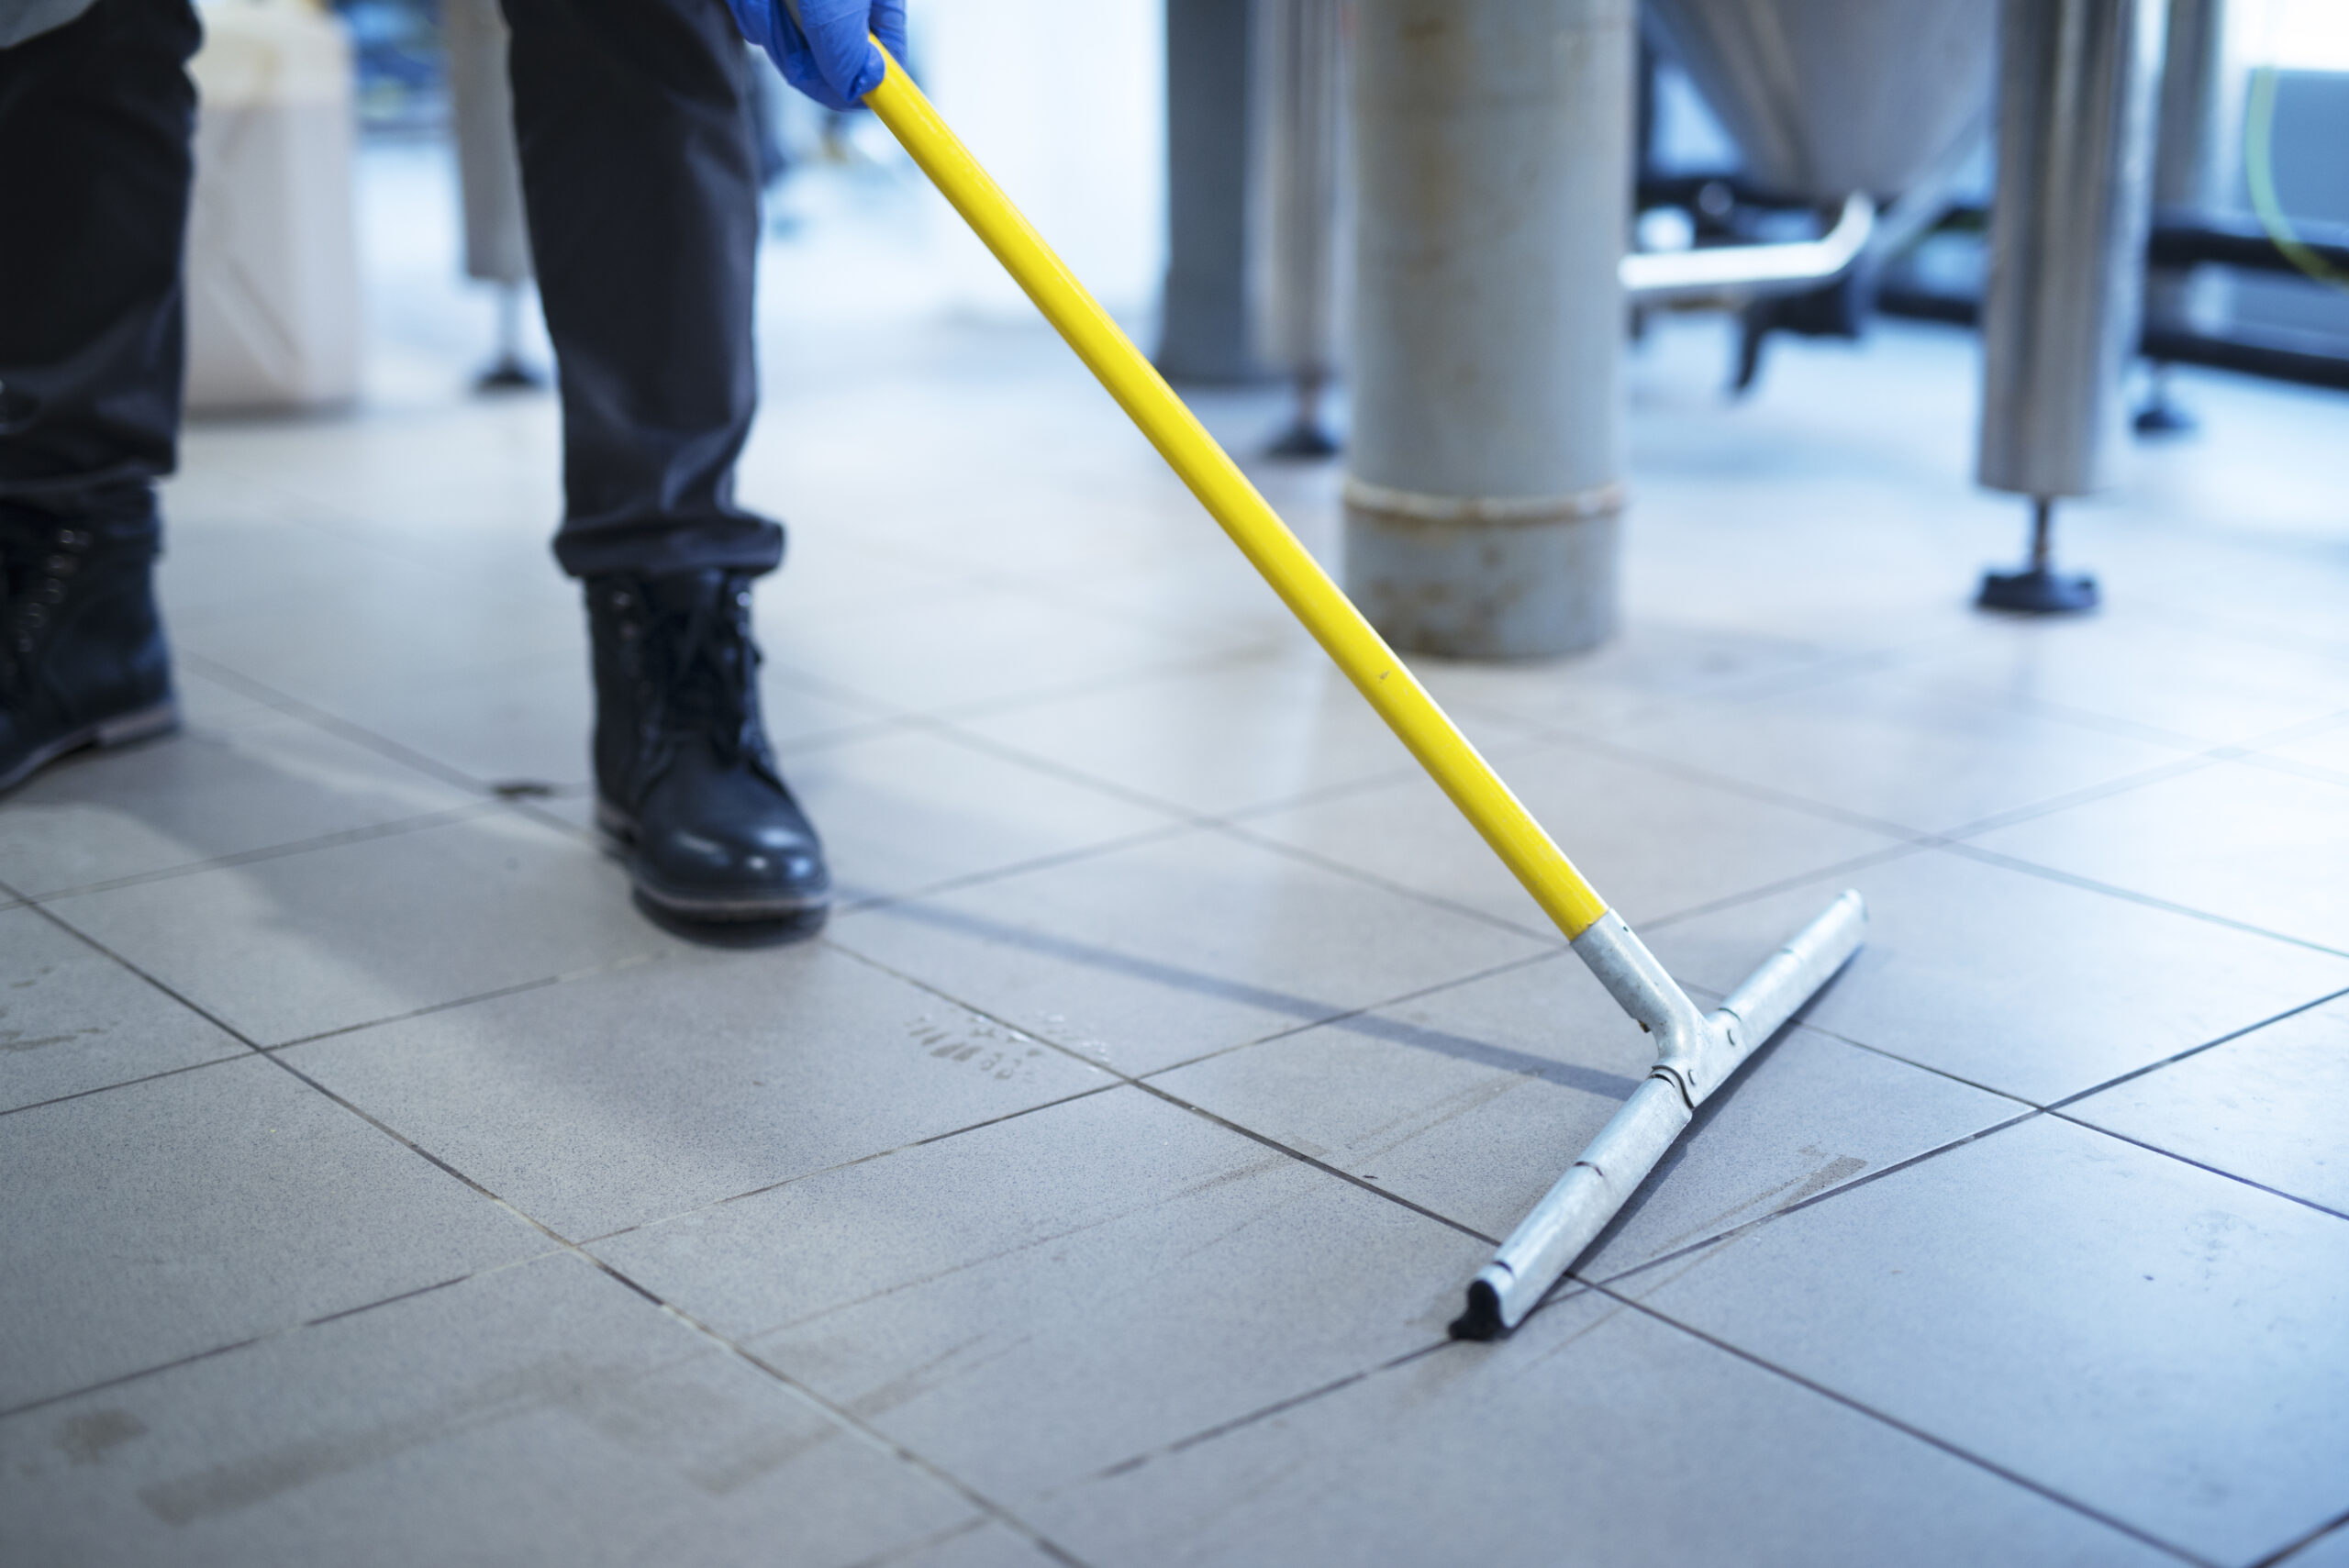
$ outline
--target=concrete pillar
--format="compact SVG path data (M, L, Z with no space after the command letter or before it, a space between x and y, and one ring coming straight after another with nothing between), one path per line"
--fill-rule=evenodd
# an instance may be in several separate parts
M1254 37L1250 0L1166 0L1168 266L1164 286L1157 367L1171 380L1212 383L1262 379L1252 328L1248 197L1251 135L1251 58Z
M1623 498L1619 378L1624 321L1618 272L1628 218L1635 29L1633 0L1358 0L1354 98L1358 193L1353 439L1347 484L1344 584L1370 619L1399 648L1469 658L1527 658L1586 649L1609 636L1617 620L1617 538Z

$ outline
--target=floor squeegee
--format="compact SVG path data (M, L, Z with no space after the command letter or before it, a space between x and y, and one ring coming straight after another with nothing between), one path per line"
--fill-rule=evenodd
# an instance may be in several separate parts
M1619 916L1611 911L1136 348L992 181L894 58L865 101L1297 617L1554 922L1609 993L1659 1044L1653 1070L1473 1280L1454 1337L1483 1340L1503 1337L1526 1317L1638 1188L1706 1099L1851 957L1865 938L1865 908L1857 892L1844 891L1709 1014L1701 1013Z

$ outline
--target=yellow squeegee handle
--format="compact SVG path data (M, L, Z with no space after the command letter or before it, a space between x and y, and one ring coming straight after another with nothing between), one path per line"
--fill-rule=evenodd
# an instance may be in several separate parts
M967 150L886 50L886 75L864 100L1279 595L1567 937L1577 937L1608 911L1601 899L1152 366Z

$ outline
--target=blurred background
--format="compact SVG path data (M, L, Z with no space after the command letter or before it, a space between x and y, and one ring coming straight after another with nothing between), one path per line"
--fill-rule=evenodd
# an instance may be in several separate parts
M1169 276L1169 122L1182 177L1224 187L1184 214L1193 251L1229 250L1234 298L1261 313L1279 225L1262 219L1275 128L1264 100L1296 83L1250 80L1275 70L1243 0L943 1L911 7L915 65L927 91L1075 270L1145 343L1157 341ZM502 294L527 295L527 245L506 170L501 29L491 0L342 0L324 14L304 0L215 0L207 8L216 39L196 69L214 97L234 94L236 39L309 53L317 75L349 72L357 133L348 170L310 170L304 228L327 231L346 206L358 235L342 287L363 305L365 350L321 348L348 365L320 383L219 373L217 359L237 350L199 327L195 406L250 408L444 393L512 352L543 373L546 344L526 298L501 327ZM1019 317L1026 305L869 117L834 117L788 91L760 58L773 280L763 306L787 315L806 269L820 271L825 310L898 317ZM2200 103L2171 97L2172 114L2197 119L2202 168L2165 195L2169 217L2242 232L2260 229L2243 128L2253 110L2266 126L2272 213L2297 226L2349 226L2349 8L2329 0L2235 0L2171 8L2214 33L2215 80ZM1819 214L1771 201L1653 16L1642 44L1637 243L1651 248L1818 232ZM2246 266L2240 258L2192 262L2189 358L2322 384L2349 383L2349 288L2267 257ZM1993 157L1980 135L1942 181L1938 212L1871 279L1865 303L1780 302L1769 311L1775 329L1854 331L1871 311L1967 322L1979 297ZM1235 380L1277 368L1248 361L1262 323L1177 321L1168 366ZM216 224L197 234L196 275L218 272L233 250L252 268L298 264ZM288 177L212 146L202 177L207 190ZM1206 58L1169 100L1169 38ZM1242 154L1186 147L1183 127L1249 146ZM295 95L336 90L285 75L276 90ZM1219 229L1261 215L1238 248ZM251 333L299 339L291 322ZM2272 89L2254 103L2253 77L2265 71ZM348 318L322 311L327 336Z

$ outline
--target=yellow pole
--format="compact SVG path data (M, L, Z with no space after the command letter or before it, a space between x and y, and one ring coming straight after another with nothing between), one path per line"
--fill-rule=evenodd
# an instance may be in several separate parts
M1568 938L1576 937L1608 912L1602 900L1275 514L1241 471L967 150L892 57L884 80L864 100L1319 642Z

